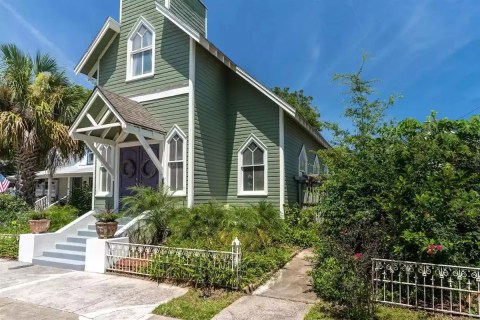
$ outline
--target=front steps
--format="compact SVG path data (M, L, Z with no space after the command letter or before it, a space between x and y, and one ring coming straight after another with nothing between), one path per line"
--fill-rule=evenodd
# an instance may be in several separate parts
M59 242L55 244L55 249L44 251L42 256L40 257L33 258L32 263L35 265L54 267L73 270L84 271L85 267L86 240L92 238L98 238L94 224L90 224L87 229L81 229L77 231L77 235L68 236L66 242ZM122 228L119 224L118 229Z

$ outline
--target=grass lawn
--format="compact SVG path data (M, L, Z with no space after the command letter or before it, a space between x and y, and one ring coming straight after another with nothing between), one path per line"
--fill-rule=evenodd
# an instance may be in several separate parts
M191 289L183 296L175 299L165 304L159 306L154 310L154 314L172 317L187 320L209 320L223 309L244 295L242 292L226 291L217 290L212 292L209 297L203 297L203 294L201 290L195 290Z
M386 320L431 320L435 319L438 320L443 320L462 319L457 317L451 317L447 315L436 314L432 314L420 311L415 311L408 309L404 308L400 308L380 306L377 315L377 319ZM343 318L334 315L330 305L322 302L318 304L311 308L310 312L306 315L305 320L339 320Z

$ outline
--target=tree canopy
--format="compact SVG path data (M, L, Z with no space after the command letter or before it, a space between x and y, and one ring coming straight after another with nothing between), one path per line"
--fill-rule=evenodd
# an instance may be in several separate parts
M276 87L272 89L274 93L296 109L306 120L312 127L320 131L322 128L320 120L320 114L317 107L313 103L313 97L305 95L303 90L295 91L291 91L289 87L282 88Z
M68 134L68 128L83 105L88 95L88 90L72 84L58 65L54 58L46 54L38 53L33 57L23 52L13 44L2 44L0 48L0 151L4 159L13 158L18 172L17 187L26 200L32 205L34 198L34 187L35 171L42 169L49 169L54 170L58 165L72 157L82 155L84 151L81 143L70 138Z

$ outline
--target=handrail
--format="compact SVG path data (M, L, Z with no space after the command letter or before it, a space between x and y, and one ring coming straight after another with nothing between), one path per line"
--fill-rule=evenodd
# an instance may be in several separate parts
M49 207L48 202L48 196L45 196L35 201L34 206L34 210L37 211L42 211Z

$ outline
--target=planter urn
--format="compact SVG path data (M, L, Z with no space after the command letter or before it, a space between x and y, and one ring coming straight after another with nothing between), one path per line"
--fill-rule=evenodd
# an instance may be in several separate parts
M96 231L99 239L106 239L113 238L116 232L118 227L118 223L117 221L111 222L101 222L97 221L95 225L96 225Z
M47 232L50 226L50 220L48 219L41 219L39 220L29 220L29 226L33 234L38 234Z

